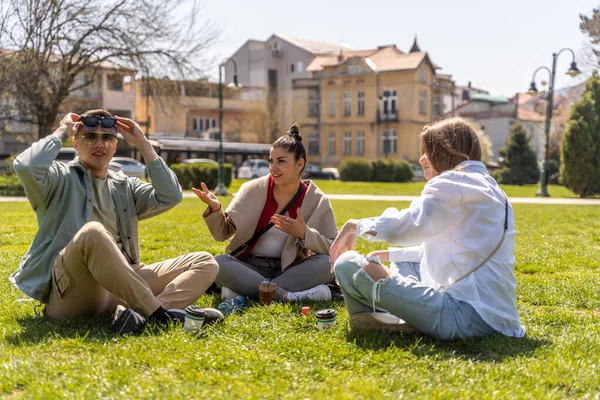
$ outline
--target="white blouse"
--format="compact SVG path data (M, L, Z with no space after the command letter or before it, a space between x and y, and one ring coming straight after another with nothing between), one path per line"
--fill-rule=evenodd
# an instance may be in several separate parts
M488 262L469 276L453 285L457 281L477 266L491 254L501 240L504 228L506 196L494 179L490 176L484 164L477 161L466 161L459 164L460 170L446 171L427 182L419 198L412 201L410 207L400 211L394 208L387 208L381 216L359 220L357 227L358 235L368 240L385 241L393 245L410 247L394 249L390 252L390 261L397 262L407 261L420 262L421 281L437 290L444 290L455 298L469 303L490 326L508 336L523 337L526 330L521 326L516 305L516 289L517 283L514 271L515 222L512 206L508 207L508 230L501 246Z

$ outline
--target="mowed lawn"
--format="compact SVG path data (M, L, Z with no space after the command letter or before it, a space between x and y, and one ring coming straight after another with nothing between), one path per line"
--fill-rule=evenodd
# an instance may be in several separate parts
M420 195L425 183L421 182L392 183L382 182L344 182L337 180L318 180L316 184L327 194L360 194L383 195L412 195L416 196ZM536 197L536 193L540 185L502 185L502 187L509 197ZM579 196L563 186L555 185L549 185L548 190L551 196L555 198L579 198ZM246 180L233 180L229 190L230 193L235 193Z
M461 342L443 342L426 337L408 337L350 332L343 302L311 304L312 311L331 306L339 312L338 325L330 332L317 332L314 317L302 317L300 310L305 303L254 306L216 326L208 327L199 338L177 329L125 338L115 337L107 327L108 318L74 319L70 321L52 321L35 317L32 303L6 281L31 241L36 228L35 217L27 203L0 203L0 398L158 398L211 398L220 399L239 398L342 399L377 398L594 398L600 391L600 206L514 205L518 230L517 246L518 306L528 337L519 340L500 336ZM192 251L205 250L218 255L225 246L212 240L200 215L203 208L199 200L189 199L166 214L140 224L143 261L148 263ZM408 203L333 201L339 226L348 218L374 216L388 206L403 207ZM215 307L219 300L213 295L200 298L198 305ZM365 252L380 247L360 240L356 249Z

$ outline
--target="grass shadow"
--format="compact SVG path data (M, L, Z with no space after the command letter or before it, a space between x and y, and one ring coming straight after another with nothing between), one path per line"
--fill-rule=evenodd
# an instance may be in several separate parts
M410 336L399 334L361 332L349 330L346 335L347 340L364 349L377 350L385 350L392 346L404 349L418 357L433 356L448 358L457 358L466 359L478 362L500 362L507 358L520 357L533 357L537 350L551 345L551 340L526 337L522 338L513 338L498 334L483 338L477 338L466 340L443 341L423 335Z
M107 341L116 337L108 327L109 317L77 317L66 319L51 319L42 317L30 316L15 319L21 327L21 331L5 338L6 342L14 346L26 346L33 345L56 339L79 339L84 338L88 341Z

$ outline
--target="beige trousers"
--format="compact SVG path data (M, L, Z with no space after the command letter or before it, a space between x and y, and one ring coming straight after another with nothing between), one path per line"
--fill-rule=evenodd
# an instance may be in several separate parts
M51 289L45 315L51 318L58 318L76 316L91 316L112 313L118 304L126 305L146 317L150 315L161 306L165 308L183 308L195 302L215 280L218 272L218 266L214 258L208 252L195 252L161 262L142 266L136 271L130 266L109 232L98 221L85 224L81 229L60 253L53 267Z

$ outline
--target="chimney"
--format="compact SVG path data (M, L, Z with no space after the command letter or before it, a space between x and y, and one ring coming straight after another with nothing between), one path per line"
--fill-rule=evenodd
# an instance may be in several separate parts
M468 83L468 87L471 88L472 84L472 83L470 80Z

